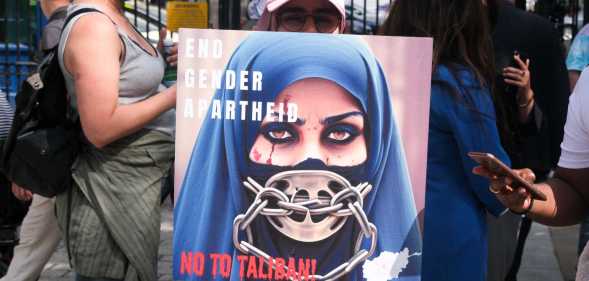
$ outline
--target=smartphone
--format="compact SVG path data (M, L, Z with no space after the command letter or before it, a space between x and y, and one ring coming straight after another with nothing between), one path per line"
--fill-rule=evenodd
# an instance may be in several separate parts
M533 198L542 201L546 201L547 199L546 195L532 184L522 178L510 168L494 156L493 154L480 152L469 152L468 155L469 157L490 171L498 175L503 176L509 177L513 179L515 187L523 187L531 194Z

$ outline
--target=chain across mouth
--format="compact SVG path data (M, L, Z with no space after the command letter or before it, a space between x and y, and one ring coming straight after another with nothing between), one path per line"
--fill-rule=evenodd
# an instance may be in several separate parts
M311 280L335 280L351 272L354 268L373 254L376 248L377 230L374 224L370 223L363 209L363 200L373 187L368 182L353 187L346 179L333 172L320 170L298 170L279 173L269 179L264 187L251 178L247 178L243 183L250 191L256 194L254 201L244 214L240 214L235 218L233 228L233 244L239 251L262 258L268 265L275 267L269 255L260 249L253 245L253 235L250 225L258 215L264 216L274 228L289 238L304 242L313 242L325 239L339 231L349 217L354 218L359 225L361 230L357 237L355 245L355 254L347 261L324 275L310 276ZM367 251L361 246L364 239L370 239L370 247ZM246 234L247 242L239 239L239 234L242 230ZM297 280L306 280L304 277Z

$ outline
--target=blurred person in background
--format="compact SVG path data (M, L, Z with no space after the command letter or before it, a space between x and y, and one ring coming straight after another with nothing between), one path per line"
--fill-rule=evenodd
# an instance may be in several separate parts
M345 5L344 0L252 0L248 6L248 17L256 22L252 29L256 31L274 31L297 32L332 33L344 33L346 26L346 22ZM169 64L173 66L177 66L178 56L178 47L176 43L170 50L166 59Z
M343 33L346 27L345 7L344 0L253 0L248 7L248 13L251 18L257 20L253 29L256 31L274 31L297 32L332 33ZM170 50L167 60L171 65L176 65L178 58L178 49L176 43Z
M345 6L343 0L267 0L265 1L260 1L258 5L265 3L265 8L253 30L262 31L276 31L299 32L334 33L343 33L346 25L345 16ZM333 24L337 22L337 26Z
M487 4L493 29L493 40L497 79L495 81L495 105L500 124L506 124L500 132L502 144L509 156L514 168L530 167L540 180L545 179L558 162L570 89L569 89L561 42L558 33L549 21L541 17L516 8L511 1L501 0L489 0ZM531 221L516 214L508 213L498 218L488 216L489 228L489 260L488 281L516 281L526 238L531 228Z
M568 70L569 76L570 85L571 89L574 89L579 78L581 73L589 63L589 25L585 25L576 35L570 47L566 60L566 65Z
M22 201L32 201L21 227L19 244L14 248L14 256L8 270L6 275L0 281L34 281L38 279L42 272L45 265L49 260L56 249L61 239L61 235L57 223L55 215L55 198L48 198L35 194L13 183L11 188L15 197ZM61 30L67 15L67 7L71 2L68 0L41 0L40 5L43 13L48 19L47 25L44 27L40 44L40 49L44 55L58 44Z
M491 91L491 87L495 78L495 70L487 11L481 1L463 0L396 0L382 29L383 35L432 37L434 42L432 89L431 93L425 212L422 265L422 281L484 281L486 277L487 257L487 235L486 212L500 216L506 209L488 189L488 182L481 178L473 177L471 170L477 164L466 155L472 151L486 151L494 154L504 162L509 163L509 159L501 146Z
M13 257L13 253L14 247L18 240L17 229L26 214L28 206L27 202L21 201L15 197L11 190L11 184L4 175L0 172L0 260L0 277L4 276ZM0 90L0 150L8 134L12 123L14 112L8 101L6 93Z

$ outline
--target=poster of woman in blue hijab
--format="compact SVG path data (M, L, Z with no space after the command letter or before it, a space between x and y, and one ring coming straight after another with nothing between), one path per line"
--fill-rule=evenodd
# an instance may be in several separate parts
M420 280L421 230L419 215L423 211L427 141L432 43L430 39L267 32L257 32L184 29L180 31L176 147L176 202L174 214L173 267L175 280L347 280L351 281Z

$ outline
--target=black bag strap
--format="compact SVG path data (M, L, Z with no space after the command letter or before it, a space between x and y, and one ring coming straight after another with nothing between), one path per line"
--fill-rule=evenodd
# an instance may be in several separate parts
M77 16L85 13L96 12L106 15L101 11L97 9L93 8L81 8L68 15L66 19L63 24L61 32L60 37L63 35L63 31L70 22ZM110 21L110 16L109 19Z

